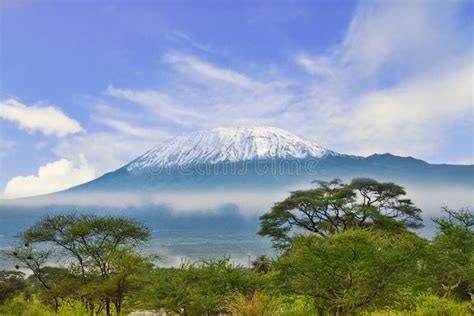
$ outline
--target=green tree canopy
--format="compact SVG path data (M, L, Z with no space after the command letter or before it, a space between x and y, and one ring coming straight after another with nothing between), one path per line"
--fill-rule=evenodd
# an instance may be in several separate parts
M284 200L275 204L270 211L260 217L261 228L258 234L271 237L276 247L283 247L288 244L291 233L305 231L312 232L321 236L326 236L352 228L361 227L375 227L398 231L421 226L421 210L414 205L410 199L404 198L406 192L403 187L391 182L381 182L368 178L358 178L352 180L350 184L345 184L338 180L334 180L330 182L316 181L317 187L307 190L292 191L290 196Z

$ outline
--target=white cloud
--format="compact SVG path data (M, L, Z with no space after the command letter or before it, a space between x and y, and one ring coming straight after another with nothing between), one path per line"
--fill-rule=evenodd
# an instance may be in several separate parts
M54 153L61 157L65 157L77 164L81 163L77 159L77 157L84 156L93 165L97 175L114 170L133 160L153 147L163 139L155 139L131 137L125 133L103 132L96 132L83 135L78 135L60 142L54 149Z
M18 176L11 179L6 185L3 192L3 198L15 198L45 194L62 190L86 182L95 178L95 171L93 167L88 164L86 160L82 156L80 163L80 165L76 166L69 160L63 158L40 167L37 175L23 176Z
M158 129L152 128L146 128L134 126L127 122L119 120L105 118L100 120L100 123L110 127L123 134L145 139L150 139L161 140L164 138L170 137L170 134L164 131Z
M172 73L172 80L175 84L164 92L157 90L138 90L122 89L111 86L107 88L106 95L127 100L142 106L152 113L157 118L180 125L187 129L202 129L219 126L240 125L258 125L268 123L271 116L284 110L293 97L291 91L291 82L279 74L275 68L259 72L251 76L244 74L240 71L223 68L202 60L195 56L174 53L170 53L165 56L165 61L171 63L179 73Z
M164 61L177 65L179 69L186 73L191 74L195 73L195 74L219 81L245 88L256 88L265 86L262 83L255 81L244 75L238 72L228 69L221 68L209 63L204 62L201 60L189 55L185 55L177 53L170 53L165 56Z
M463 10L462 2L432 1L365 1L359 2L348 28L344 39L337 45L324 54L315 56L308 53L300 53L295 55L295 62L300 65L310 74L330 74L338 80L348 81L352 84L361 85L360 80L369 80L382 81L390 77L394 77L406 75L415 75L420 72L432 69L443 62L457 56L460 52L464 52L473 48L460 29L458 14Z
M300 64L307 72L313 75L317 75L325 77L329 77L334 78L334 72L333 74L334 69L330 63L331 62L330 58L323 56L311 56L304 53L299 53L295 58L296 63Z
M176 30L169 33L169 37L172 39L177 39L193 47L205 52L210 53L215 53L215 49L208 45L199 42L193 39L192 37L185 33Z
M473 62L470 58L455 68L444 71L422 78L417 78L389 89L375 90L362 95L354 103L350 117L346 117L346 133L339 135L347 142L351 142L357 152L365 154L372 154L375 148L380 152L388 152L407 155L422 154L430 151L444 141L443 133L451 123L461 119L474 120L473 105L473 81L472 76L474 72Z
M122 89L116 88L109 84L105 92L106 95L127 100L142 106L147 110L151 112L154 116L169 122L173 122L180 125L190 125L196 120L204 119L201 115L189 107L187 108L177 104L174 98L162 92L153 90L138 90Z
M84 131L77 121L66 116L59 108L52 106L48 106L36 105L28 106L14 99L7 99L0 101L0 118L17 123L18 123L21 128L29 132L39 131L47 135L54 135L58 137L63 137L67 135Z

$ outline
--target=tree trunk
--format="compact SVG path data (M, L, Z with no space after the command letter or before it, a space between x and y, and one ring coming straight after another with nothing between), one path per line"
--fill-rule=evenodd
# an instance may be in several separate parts
M89 304L90 315L93 316L94 316L94 310L95 308L93 303L91 301Z
M119 315L121 311L121 300L119 299L117 299L115 303L114 303L116 311L117 314Z
M110 300L107 296L106 301L106 306L105 304L106 310L106 316L110 316L111 315L110 310Z
M55 302L54 307L55 313L58 313L59 306L59 302L57 298L55 296L54 300L54 304Z

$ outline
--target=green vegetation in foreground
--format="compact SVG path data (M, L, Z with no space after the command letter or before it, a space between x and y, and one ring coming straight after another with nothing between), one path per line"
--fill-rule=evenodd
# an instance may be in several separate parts
M371 179L354 179L349 185L339 181L319 182L314 189L292 192L288 198L275 204L271 210L261 216L260 234L271 238L279 254L275 258L259 257L250 268L232 264L228 258L190 262L184 260L180 267L164 268L156 266L157 256L145 256L140 252L150 235L149 229L137 220L121 217L71 214L45 217L17 236L17 244L3 254L16 259L18 271L0 271L0 315L126 315L133 311L164 309L172 315L243 315L247 316L302 315L472 315L474 310L474 214L469 210L444 210L444 216L432 219L437 227L436 236L431 240L424 239L409 230L421 226L420 210L407 198L403 188L393 183L380 183ZM32 274L26 278L21 269L28 269Z

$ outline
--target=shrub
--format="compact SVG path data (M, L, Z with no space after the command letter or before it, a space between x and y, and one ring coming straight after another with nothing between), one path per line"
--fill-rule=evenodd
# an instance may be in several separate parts
M57 313L52 309L43 304L36 296L32 296L30 300L26 300L21 294L7 301L0 305L0 315L11 315L34 316L59 316L57 315L66 316L89 316L90 314L84 307L81 302L74 300L69 301L62 305L60 307Z
M366 315L375 316L380 316L384 315L399 316L405 315L416 316L437 315L438 316L449 316L453 315L460 316L471 316L473 313L470 307L474 301L471 305L467 302L458 302L453 299L447 298L441 298L428 292L427 294L421 294L415 298L415 305L413 309L409 310L396 310L386 309L386 310L369 313Z
M311 300L307 297L290 295L286 296L273 296L267 293L259 291L255 291L252 295L247 296L237 292L231 293L227 298L223 306L223 310L231 315L246 316L276 316L311 315L317 315Z

